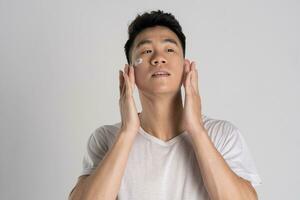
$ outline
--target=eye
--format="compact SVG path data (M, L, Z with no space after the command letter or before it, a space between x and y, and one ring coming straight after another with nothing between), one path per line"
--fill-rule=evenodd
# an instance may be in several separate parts
M153 51L151 50L146 50L141 53L143 54L148 53Z
M173 49L169 49L166 51L170 52L174 52L174 50Z

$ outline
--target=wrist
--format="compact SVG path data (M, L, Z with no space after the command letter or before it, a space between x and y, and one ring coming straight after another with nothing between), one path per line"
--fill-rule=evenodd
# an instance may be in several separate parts
M203 125L201 124L197 125L190 131L190 133L193 137L194 135L207 134L207 132Z
M134 130L122 128L119 130L119 134L121 135L125 135L127 137L133 138L137 135L138 131L139 130Z

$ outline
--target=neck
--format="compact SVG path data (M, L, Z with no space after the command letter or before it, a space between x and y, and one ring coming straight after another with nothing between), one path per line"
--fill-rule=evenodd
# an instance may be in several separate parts
M184 131L182 124L182 119L183 107L181 95L180 91L173 96L167 95L156 97L151 97L140 94L141 103L142 111L139 115L142 128L148 133L164 141L167 141L171 139Z

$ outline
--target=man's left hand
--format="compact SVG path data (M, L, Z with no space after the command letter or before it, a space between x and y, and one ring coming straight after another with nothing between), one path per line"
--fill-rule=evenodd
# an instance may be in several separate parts
M185 129L188 133L192 134L196 133L200 130L204 130L203 121L202 119L201 100L198 87L198 71L196 67L196 63L195 62L191 62L187 59L185 59L183 79L183 83L185 90L185 98L183 114L183 121Z

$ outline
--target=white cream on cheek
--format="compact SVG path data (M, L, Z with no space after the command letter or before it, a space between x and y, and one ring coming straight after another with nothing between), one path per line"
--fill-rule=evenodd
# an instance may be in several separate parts
M137 58L135 61L133 66L136 66L142 63L143 61L143 59L141 58Z

